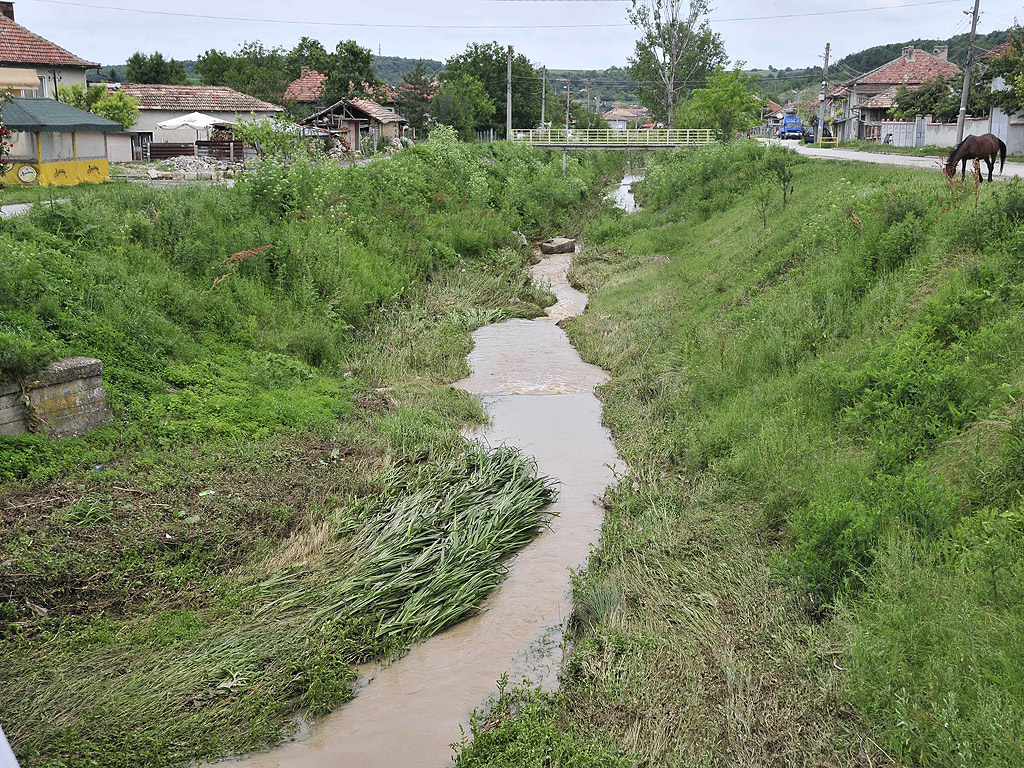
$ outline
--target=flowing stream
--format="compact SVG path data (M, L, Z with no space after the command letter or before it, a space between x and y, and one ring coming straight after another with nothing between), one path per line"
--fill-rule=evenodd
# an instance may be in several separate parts
M549 690L555 689L562 655L561 632L571 611L570 570L582 566L599 535L603 512L598 499L612 480L618 457L601 420L601 407L593 392L608 377L602 369L583 362L557 321L583 313L588 298L568 283L571 254L546 257L531 269L536 282L549 284L558 298L545 317L532 321L516 319L480 328L473 334L474 348L468 358L472 374L454 385L482 397L491 423L471 436L493 445L512 444L536 459L539 473L558 480L558 496L549 527L512 560L509 576L487 600L478 614L413 647L407 655L387 666L370 665L364 672L365 684L352 702L315 723L299 740L232 764L256 768L443 768L453 763L452 743L461 741L472 711L484 704L505 672L513 684L526 679ZM630 186L637 177L626 177L612 197L627 212L634 209Z

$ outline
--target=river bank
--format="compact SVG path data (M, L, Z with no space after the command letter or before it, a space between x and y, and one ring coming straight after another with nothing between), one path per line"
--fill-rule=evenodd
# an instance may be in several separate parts
M802 160L741 144L668 157L652 165L638 195L644 210L629 217L609 216L591 225L570 279L591 297L588 311L567 328L583 358L610 371L612 380L597 390L617 448L631 470L608 495L601 544L574 586L573 649L556 694L511 688L477 723L474 743L460 755L458 766L813 765L1000 766L1021 762L1022 669L1016 649L1024 627L1019 592L1022 472L1021 263L1015 245L1024 225L1020 182L983 187L975 207L974 191L949 187L940 174L903 169Z
M172 766L265 747L294 732L298 717L316 719L353 696L357 664L388 657L472 613L503 577L506 558L540 531L551 488L528 458L510 450L474 448L459 431L485 417L472 396L443 385L466 376L471 330L510 317L536 317L552 297L529 284L513 232L540 233L582 217L604 192L600 157L576 164L563 177L559 159L503 146L469 147L440 135L386 162L349 170L304 163L267 167L230 189L149 190L124 184L94 189L75 206L46 206L0 223L0 244L10 256L0 266L1 374L16 377L64 354L100 357L116 423L88 436L54 443L37 434L0 439L2 665L9 675L0 697L4 728L21 760L36 765L68 764ZM460 536L431 510L453 510L454 519L483 519L479 540ZM399 540L396 509L425 534L420 549ZM398 555L377 545L394 534ZM500 519L478 515L496 507L508 513ZM543 191L532 191L525 180L544 179Z

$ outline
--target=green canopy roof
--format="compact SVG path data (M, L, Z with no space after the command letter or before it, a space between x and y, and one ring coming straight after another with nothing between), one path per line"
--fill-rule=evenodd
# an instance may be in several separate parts
M124 127L119 122L49 99L16 98L5 102L0 102L0 120L10 131L43 132L99 132L103 133L124 132Z

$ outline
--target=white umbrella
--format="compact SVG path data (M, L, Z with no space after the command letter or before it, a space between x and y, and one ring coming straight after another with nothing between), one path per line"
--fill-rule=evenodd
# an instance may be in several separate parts
M175 130L183 128L191 128L197 131L197 141L199 130L209 130L215 126L227 123L234 124L228 121L197 112L193 112L180 117L157 123L157 128L165 130Z

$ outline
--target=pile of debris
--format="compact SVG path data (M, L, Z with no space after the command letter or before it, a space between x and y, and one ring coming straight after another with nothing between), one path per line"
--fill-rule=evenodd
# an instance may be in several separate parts
M224 162L219 162L211 158L207 158L191 156L178 156L166 161L172 170L160 170L152 169L148 171L149 178L155 180L166 179L183 180L214 180L220 178L233 178L235 174L235 165Z

